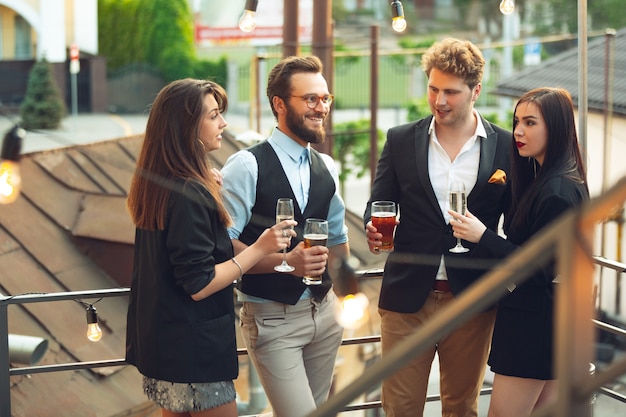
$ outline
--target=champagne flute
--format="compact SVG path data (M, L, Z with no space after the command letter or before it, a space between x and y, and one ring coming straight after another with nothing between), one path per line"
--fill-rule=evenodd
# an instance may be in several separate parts
M277 202L276 211L276 223L279 223L285 220L294 220L294 209L293 200L289 198L279 198ZM285 247L283 250L283 260L281 264L274 267L275 270L279 272L291 272L295 270L295 268L287 263L286 258L287 249ZM293 227L289 227L283 230L293 229Z
M466 209L467 205L465 187L463 182L452 182L450 188L449 192L450 200L450 209L462 215L466 215ZM464 247L461 242L461 238L457 238L457 242L455 247L449 249L450 252L455 253L464 253L469 251L469 249Z

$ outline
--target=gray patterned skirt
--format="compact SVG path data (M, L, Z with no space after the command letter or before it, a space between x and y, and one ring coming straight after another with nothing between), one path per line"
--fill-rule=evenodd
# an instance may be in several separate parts
M148 398L161 408L174 412L180 413L185 412L195 412L218 407L228 403L234 401L236 397L236 393L233 381L229 381L206 383L174 383L150 378L143 376L143 386L144 392Z

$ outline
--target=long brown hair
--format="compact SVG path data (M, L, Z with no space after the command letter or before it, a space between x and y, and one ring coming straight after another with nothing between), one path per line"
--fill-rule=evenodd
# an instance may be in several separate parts
M211 172L211 166L202 142L197 139L201 121L207 111L204 107L204 98L209 93L216 99L220 113L226 112L228 102L225 90L219 85L212 81L187 78L171 82L159 92L151 108L142 145L131 184L127 201L127 206L134 224L140 228L148 230L164 230L168 198L172 191L182 192L180 180L187 181L194 180L204 185L215 199L220 220L226 226L231 225L231 220L225 208L218 184Z

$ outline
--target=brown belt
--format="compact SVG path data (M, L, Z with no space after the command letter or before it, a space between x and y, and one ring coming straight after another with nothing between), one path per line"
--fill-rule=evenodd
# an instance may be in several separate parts
M451 292L450 286L448 281L446 280L435 280L432 287L434 291L445 292Z

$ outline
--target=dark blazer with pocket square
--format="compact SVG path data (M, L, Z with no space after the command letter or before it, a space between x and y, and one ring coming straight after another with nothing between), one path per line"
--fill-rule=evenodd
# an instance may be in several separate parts
M464 254L451 254L448 249L454 246L456 242L451 227L445 220L430 182L428 163L429 131L432 115L420 120L391 128L387 134L387 139L378 163L375 179L364 216L365 225L371 220L371 202L379 200L394 200L399 206L400 222L397 227L394 242L395 249L388 257L385 265L379 302L379 307L387 310L404 313L416 312L423 306L431 290L443 255L451 291L457 295L483 275L486 271L472 255L472 243L462 242L470 251ZM510 172L510 155L512 147L512 134L481 117L487 136L480 139L480 159L476 183L467 198L468 209L491 230L496 230L501 216L508 207L510 199L509 185L500 174Z

